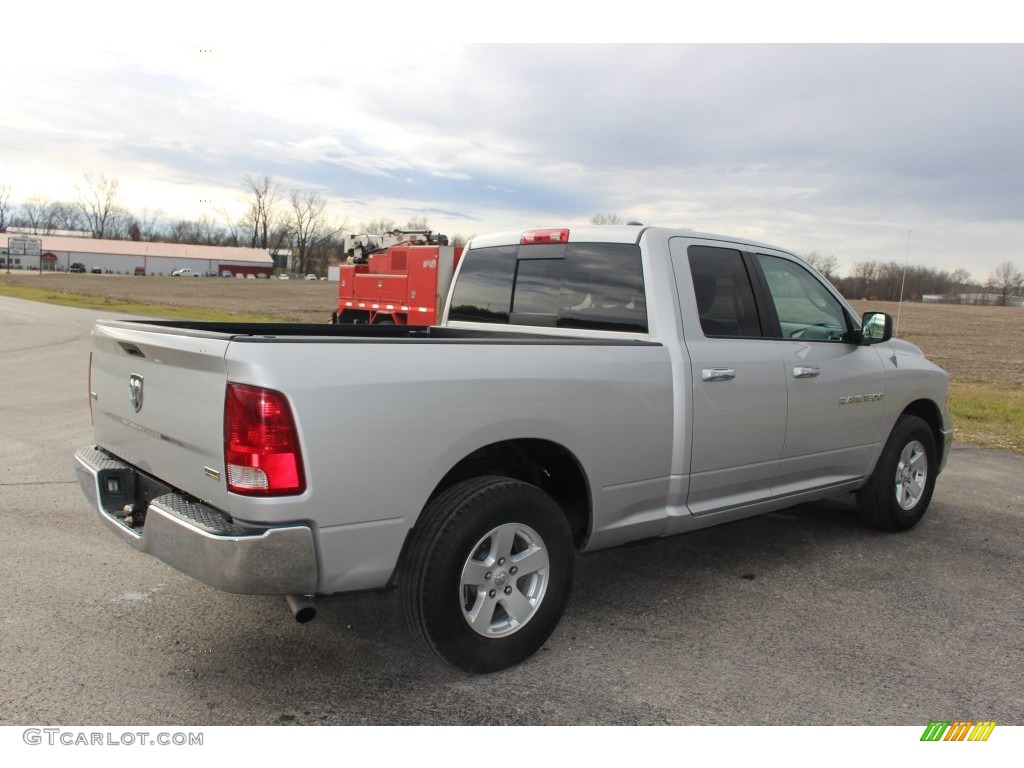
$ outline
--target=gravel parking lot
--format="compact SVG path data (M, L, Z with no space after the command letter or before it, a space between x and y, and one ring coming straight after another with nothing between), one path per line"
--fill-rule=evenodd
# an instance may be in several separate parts
M701 532L579 557L575 592L566 615L544 650L517 668L478 678L448 668L417 644L404 626L393 594L365 594L329 600L313 623L296 625L281 598L237 596L214 591L123 545L101 527L74 482L70 461L75 448L91 440L85 377L91 323L99 313L0 298L0 390L3 394L0 567L3 579L0 724L567 724L924 725L935 719L986 719L1024 725L1024 597L1019 585L1024 538L1024 456L957 446L923 523L904 535L885 535L860 524L849 500L805 506Z

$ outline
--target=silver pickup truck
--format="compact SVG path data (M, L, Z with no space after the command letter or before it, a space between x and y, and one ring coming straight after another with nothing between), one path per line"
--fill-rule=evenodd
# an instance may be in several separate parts
M879 312L858 318L838 293L799 258L778 248L734 238L654 227L589 226L477 236L466 247L439 327L99 321L94 329L90 392L95 444L76 451L80 487L116 536L202 582L229 592L285 595L300 622L315 615L315 596L396 586L412 629L443 659L470 672L501 670L528 657L549 638L569 597L576 553L693 530L852 491L865 521L884 530L906 530L922 518L949 452L952 427L946 404L948 377L912 345L892 338L892 317Z

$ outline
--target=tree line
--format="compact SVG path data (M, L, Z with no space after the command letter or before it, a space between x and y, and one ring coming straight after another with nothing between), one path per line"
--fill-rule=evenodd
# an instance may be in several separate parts
M138 215L118 203L118 179L87 173L76 187L77 197L72 201L50 201L34 195L15 207L11 201L10 188L0 184L0 233L13 226L32 234L85 233L96 238L224 246L245 246L270 250L291 249L294 271L325 273L328 261L344 259L344 233L350 230L347 220L329 218L326 199L316 191L292 189L285 191L271 175L245 176L242 183L246 206L240 218L218 209L218 218L203 216L198 221L186 219L166 220L159 211L144 209ZM982 284L973 279L968 269L942 270L894 261L869 261L855 264L848 275L839 275L838 257L813 252L803 257L848 298L881 301L920 301L926 295L944 295L951 299L1003 304L1017 303L1024 294L1024 273L1008 260L997 266ZM359 233L386 234L398 228L393 219L378 218L360 224ZM596 213L589 221L594 224L641 224L612 213ZM400 228L408 230L429 230L426 218L413 218ZM457 235L449 238L453 245L463 245L466 238Z
M216 216L203 216L198 220L165 218L160 211L145 209L140 213L130 211L119 202L119 180L100 174L86 173L76 188L77 197L71 201L51 201L39 196L31 196L19 205L12 204L9 186L0 186L0 233L13 227L31 234L76 233L96 238L203 245L251 247L272 250L289 249L293 255L293 268L295 272L324 274L329 261L344 259L344 233L351 231L346 218L332 218L327 211L327 200L317 191L295 189L285 190L271 175L245 176L242 185L245 196L245 208L242 216L233 216L224 210L215 209ZM378 218L359 225L358 233L385 234L398 228L392 219ZM430 227L425 218L413 218L400 228L410 230L424 230ZM453 237L452 242L460 245L464 238Z
M948 301L967 303L991 303L1007 305L1024 294L1024 274L1010 261L1003 262L992 271L984 282L976 282L967 269L943 270L917 265L904 264L895 260L859 262L853 266L849 275L839 276L837 268L838 259L834 256L824 256L813 251L804 258L829 280L846 298L879 301L921 301L925 295L942 296Z

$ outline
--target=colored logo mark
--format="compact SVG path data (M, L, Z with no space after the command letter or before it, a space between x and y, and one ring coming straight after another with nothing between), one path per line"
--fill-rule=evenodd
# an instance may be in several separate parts
M997 724L996 721L931 721L921 737L920 741L987 741Z

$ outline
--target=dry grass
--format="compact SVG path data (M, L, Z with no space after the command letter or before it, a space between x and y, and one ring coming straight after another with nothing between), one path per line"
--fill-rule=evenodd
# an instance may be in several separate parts
M43 274L14 272L10 275L0 274L0 292L59 303L146 314L181 317L181 308L203 310L201 319L271 319L287 322L326 323L337 304L338 284L325 281L174 277L145 277L81 274ZM166 308L179 308L173 314Z
M888 311L895 317L899 311L898 335L918 345L926 355L949 373L952 383L949 404L953 417L956 441L1024 453L1024 308L963 305L905 304L901 307L883 302L853 302L858 312L872 309Z
M1024 386L1024 309L1015 307L905 303L901 308L894 302L851 302L858 311L879 310L888 312L899 319L897 335L919 346L931 360L948 371L953 382L958 384L975 383L1011 388Z

